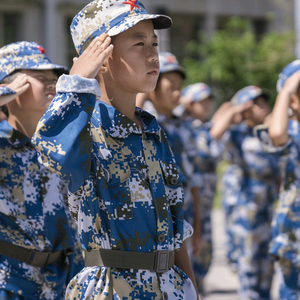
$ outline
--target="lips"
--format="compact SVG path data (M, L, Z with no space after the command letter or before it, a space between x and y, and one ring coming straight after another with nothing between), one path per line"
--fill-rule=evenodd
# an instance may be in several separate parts
M159 73L159 69L155 69L149 72L147 73L150 75L157 76Z

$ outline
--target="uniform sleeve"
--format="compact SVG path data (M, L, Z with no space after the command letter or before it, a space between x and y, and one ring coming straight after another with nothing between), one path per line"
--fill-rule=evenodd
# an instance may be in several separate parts
M3 96L8 95L15 94L17 93L13 90L7 87L3 86L1 87L0 88L0 97Z
M268 132L268 126L264 124L260 125L259 125L254 128L254 133L257 137L259 140L263 150L267 153L274 154L280 156L285 154L287 149L289 148L293 140L289 137L288 141L283 145L278 147L279 146L274 146Z
M57 93L44 115L39 122L35 133L32 140L34 145L41 154L43 164L53 171L59 174L61 178L68 181L70 191L74 192L82 185L89 175L91 163L92 138L90 134L90 119L94 109L95 101L99 98L101 94L98 83L95 79L88 79L75 75L72 76L64 75L59 78L57 85Z
M185 122L184 128L186 131L185 133L188 138L186 138L182 141L184 141L185 145L184 144L185 149L184 153L182 155L183 164L185 168L186 172L186 173L189 177L189 183L191 188L196 187L201 187L202 177L202 175L199 166L199 162L198 151L196 142L196 138L190 122Z

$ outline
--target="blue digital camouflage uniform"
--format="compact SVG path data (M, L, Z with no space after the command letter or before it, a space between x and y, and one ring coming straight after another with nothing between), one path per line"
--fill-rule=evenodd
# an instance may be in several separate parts
M62 255L57 262L42 268L34 267L25 263L0 254L0 299L45 299L50 300L64 299L65 289L70 279L84 267L80 244L77 238L77 227L70 214L67 201L67 185L55 174L44 167L37 152L31 143L30 139L10 126L7 121L1 121L0 127L0 240L25 248L34 250L55 252L74 247L74 253L68 256ZM0 96L15 93L11 89L0 87Z
M157 113L151 102L147 101L144 108L156 117L159 124L165 132L180 172L180 177L182 180L184 188L185 201L184 210L184 218L192 225L194 221L194 211L193 200L191 192L191 188L200 186L203 179L199 169L199 159L196 142L192 126L192 122L188 120L182 120L179 116L173 115L172 119L169 119L163 115ZM192 251L191 238L188 244L188 250L195 277L201 273L199 262L200 258L193 255ZM201 290L202 285L199 281L198 289ZM195 280L199 279L199 275Z
M279 165L274 157L268 155L263 151L259 141L253 132L253 128L249 128L246 124L242 124L231 127L225 151L230 166L225 176L230 176L232 172L236 174L235 178L230 179L239 184L235 187L237 192L236 196L232 195L231 200L233 204L229 222L231 232L233 236L233 241L239 252L237 259L239 276L241 287L241 299L269 299L273 272L273 261L268 252L268 247L271 237L271 230L270 225L273 213L273 206L274 202L277 198L278 183L280 175Z
M62 75L57 84L57 94L39 124L33 142L42 154L43 161L48 167L68 180L71 194L69 201L72 213L77 219L83 249L109 249L125 251L151 252L157 250L179 250L184 239L192 234L192 227L183 220L183 193L178 171L164 133L153 116L142 110L137 108L135 112L143 123L144 131L135 123L119 112L113 107L99 100L101 95L97 81L75 76ZM148 270L118 269L107 267L86 267L71 282L67 290L67 299L86 299L92 297L112 299L179 299L196 299L196 294L192 282L175 264L169 271L159 274Z
M300 124L294 120L289 120L288 132L289 138L286 144L280 147L274 147L268 135L267 128L262 126L256 129L257 134L262 143L264 150L271 155L279 158L282 166L283 174L278 204L276 209L276 213L273 219L272 226L272 241L270 247L270 253L277 259L279 266L280 299L285 300L300 299L300 236L299 232L300 224L300 197L299 193L300 179Z
M197 257L193 259L193 268L199 291L203 290L203 280L208 271L212 257L211 214L216 187L217 180L216 169L218 163L222 152L222 143L219 142L210 135L210 131L212 124L209 122L202 123L199 119L193 119L186 110L186 105L207 100L213 101L213 97L211 89L207 84L199 82L188 86L182 91L180 104L174 111L185 120L191 122L194 139L196 142L198 171L199 169L201 175L200 186L200 205L201 227L201 254Z
M240 244L238 240L233 237L235 237L233 229L233 223L232 213L234 209L238 202L239 192L241 191L243 180L243 169L236 164L232 163L228 164L229 160L224 157L225 165L221 178L220 187L220 195L221 201L225 214L225 222L227 239L226 243L227 251L227 257L228 261L233 269L236 270L237 266L237 260L241 253Z
M209 131L212 127L210 122L203 123L199 120L193 120L192 127L197 146L198 154L198 167L201 174L200 198L201 232L201 252L200 256L194 259L194 264L193 268L195 276L199 286L203 285L203 280L209 269L212 257L212 243L211 220L211 216L213 201L215 194L217 181L216 168L222 152L222 144L216 140L210 135Z

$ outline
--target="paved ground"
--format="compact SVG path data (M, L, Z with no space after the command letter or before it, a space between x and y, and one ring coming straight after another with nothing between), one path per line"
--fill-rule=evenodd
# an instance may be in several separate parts
M226 259L226 248L225 244L226 238L225 234L224 217L222 210L214 210L212 217L213 241L213 258L212 265L205 279L205 295L204 300L239 300L238 293L239 286L239 282L236 274L233 272L231 270L227 264ZM275 275L274 277L272 291L272 300L278 300L277 293L277 283Z

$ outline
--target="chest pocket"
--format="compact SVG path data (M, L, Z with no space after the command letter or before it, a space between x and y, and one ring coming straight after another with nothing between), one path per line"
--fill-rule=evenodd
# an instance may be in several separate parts
M23 204L24 200L23 189L24 174L18 169L14 170L7 168L0 168L0 198L1 202L0 207L2 212L8 215L19 215L19 211L23 211L24 209Z
M109 195L109 201L104 200L108 215L110 219L119 220L127 220L133 218L133 203L131 198L130 177L131 173L129 164L126 162L112 162L107 163L105 167L107 175L107 187Z
M178 169L176 165L172 163L168 163L161 161L160 160L160 164L162 172L165 188L165 192L170 205L175 204L176 204L178 200L181 201L183 200L183 195L182 184L180 180L179 173Z

